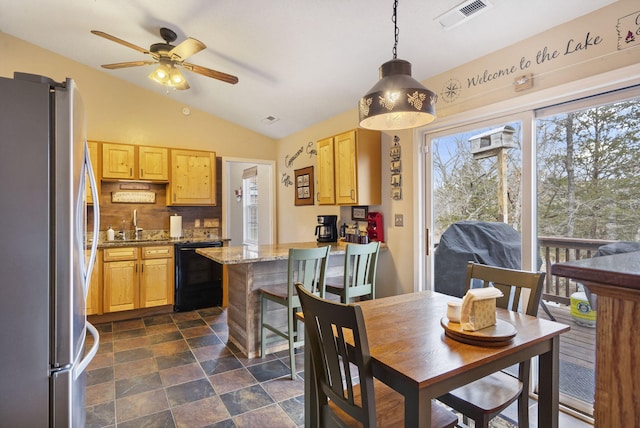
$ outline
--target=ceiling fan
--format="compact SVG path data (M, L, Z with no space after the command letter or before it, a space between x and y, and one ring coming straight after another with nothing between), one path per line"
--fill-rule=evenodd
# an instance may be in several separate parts
M170 44L177 39L176 33L170 29L162 27L159 32L165 42L152 44L148 50L101 31L91 30L91 33L115 42L140 52L151 56L154 60L124 62L102 65L103 68L114 69L158 64L158 67L147 77L165 86L181 90L187 90L190 86L180 71L178 67L215 79L235 85L239 79L235 76L193 64L185 62L186 59L206 48L205 44L196 39L190 37L176 46Z

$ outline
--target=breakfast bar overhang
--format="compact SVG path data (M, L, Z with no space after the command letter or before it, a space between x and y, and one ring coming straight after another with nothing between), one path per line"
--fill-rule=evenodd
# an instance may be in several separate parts
M288 257L290 248L314 248L331 245L326 277L341 276L343 272L345 248L345 243L328 243L304 242L284 244L251 246L234 246L219 248L198 248L197 253L223 265L223 306L226 304L229 341L239 348L248 358L259 357L260 341L259 321L260 317L260 294L258 290L263 286L287 282ZM283 340L266 351L273 352L287 348L287 342ZM267 319L280 312L274 311L266 314ZM286 314L281 310L281 318L286 321ZM382 244L381 249L387 247Z

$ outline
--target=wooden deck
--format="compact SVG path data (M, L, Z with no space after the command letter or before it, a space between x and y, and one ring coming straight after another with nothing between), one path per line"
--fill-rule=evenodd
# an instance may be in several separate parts
M570 315L570 306L553 302L546 302L546 306L556 321L570 326L571 330L560 336L560 404L592 418L595 387L595 345L596 329L577 324ZM542 318L550 319L541 307L537 315Z
M577 324L570 315L570 307L568 306L551 302L546 302L547 307L557 322L565 324L571 327L570 331L561 335L560 342L560 359L580 366L591 370L595 370L595 343L596 329ZM549 319L546 313L540 308L538 316L545 319Z

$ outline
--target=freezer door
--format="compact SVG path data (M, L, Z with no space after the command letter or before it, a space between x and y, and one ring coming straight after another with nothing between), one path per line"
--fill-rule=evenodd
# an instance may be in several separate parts
M50 96L48 86L24 81L0 78L0 198L2 205L0 251L0 271L2 275L2 296L0 303L0 427L47 427L49 418L50 307L50 246L49 171Z

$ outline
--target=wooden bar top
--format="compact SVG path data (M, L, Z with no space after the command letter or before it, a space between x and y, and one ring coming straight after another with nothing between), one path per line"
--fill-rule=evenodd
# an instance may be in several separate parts
M633 290L640 291L640 252L632 252L630 253L617 254L552 265L551 270L552 275L567 277L580 281L603 284L613 287L619 287Z
M317 242L301 242L299 243L294 243L267 245L251 246L248 245L217 248L203 248L196 250L197 253L214 261L221 264L237 264L261 262L288 259L289 248L300 248L302 249L323 247L328 245L331 246L330 255L344 255L346 248L346 242L329 242L325 243ZM380 249L387 248L383 242Z
M637 369L640 364L640 346L636 327L640 314L640 252L629 252L552 265L551 274L571 278L584 284L590 291L598 295L596 334L596 387L594 405L595 428L638 426L640 419L640 391L637 384Z

